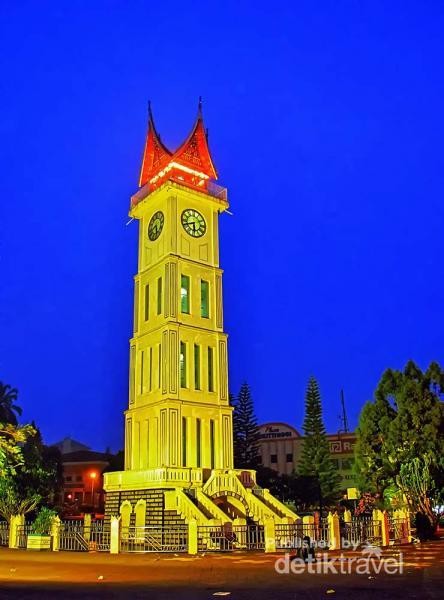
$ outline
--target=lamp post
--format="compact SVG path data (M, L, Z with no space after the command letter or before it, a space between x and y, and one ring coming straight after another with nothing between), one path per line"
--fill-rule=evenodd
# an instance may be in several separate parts
M97 473L93 471L93 472L90 473L91 483L91 502L93 509L95 505L94 498L94 486L97 475Z

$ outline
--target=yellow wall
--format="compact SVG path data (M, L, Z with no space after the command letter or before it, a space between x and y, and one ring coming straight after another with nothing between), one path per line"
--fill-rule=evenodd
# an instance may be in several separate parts
M222 273L219 267L218 230L218 213L228 206L207 195L168 181L133 208L131 215L139 221L139 247L138 272L135 278L134 335L130 342L130 382L129 407L126 413L125 446L125 468L135 470L167 466L173 467L232 468L232 410L228 402L227 336L223 331ZM193 238L183 228L181 222L182 211L188 208L196 209L204 216L207 226L206 233L200 238ZM164 227L156 241L149 241L148 226L152 215L159 210L164 213ZM190 277L190 313L181 313L181 274ZM201 316L200 280L209 282L209 318ZM186 344L186 387L181 386L179 357L181 342ZM195 389L194 345L200 348L200 389ZM208 367L208 348L212 348L213 364L213 391L210 391ZM161 311L158 315L158 278L162 280ZM201 427L200 464L197 439L198 419ZM149 301L146 309L146 288L147 284ZM186 430L186 447L183 441Z

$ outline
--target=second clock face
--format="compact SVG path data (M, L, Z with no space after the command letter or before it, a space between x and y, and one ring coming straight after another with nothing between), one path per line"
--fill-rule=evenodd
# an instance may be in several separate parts
M206 231L206 223L204 217L197 211L193 209L185 209L182 213L181 219L182 225L188 234L194 237L200 237L204 235Z
M156 240L159 236L162 230L164 223L164 215L161 211L157 211L151 218L148 227L148 236L151 241Z

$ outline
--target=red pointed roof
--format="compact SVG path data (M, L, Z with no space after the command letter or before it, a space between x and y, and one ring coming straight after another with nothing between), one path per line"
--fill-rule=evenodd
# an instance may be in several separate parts
M139 187L143 186L162 171L169 165L174 168L174 164L190 169L214 180L218 178L217 172L212 160L203 121L201 99L199 99L198 113L196 121L188 138L175 152L170 151L162 142L155 127L150 105L149 106L149 122L139 182Z
M150 105L149 106L149 118L148 131L145 146L139 182L139 188L146 184L149 180L166 166L171 160L172 153L162 142L159 135L156 130Z
M187 139L174 153L171 160L175 162L200 172L206 175L211 179L218 179L217 172L212 160L203 121L201 100L199 98L198 116L191 132Z

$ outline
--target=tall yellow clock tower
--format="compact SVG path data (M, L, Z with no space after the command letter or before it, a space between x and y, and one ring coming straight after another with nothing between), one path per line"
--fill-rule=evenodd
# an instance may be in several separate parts
M223 329L222 271L219 264L219 217L228 207L226 189L216 184L217 174L209 149L199 101L198 114L190 135L177 150L172 151L164 145L155 127L151 110L138 191L131 199L130 216L139 222L138 270L134 283L134 331L130 346L129 399L125 417L125 471L105 474L106 515L121 513L123 526L175 519L194 519L203 525L209 522L226 523L238 517L260 522L266 518L292 518L297 516L256 484L254 471L239 471L233 468L232 409L229 404L227 354L227 337Z

